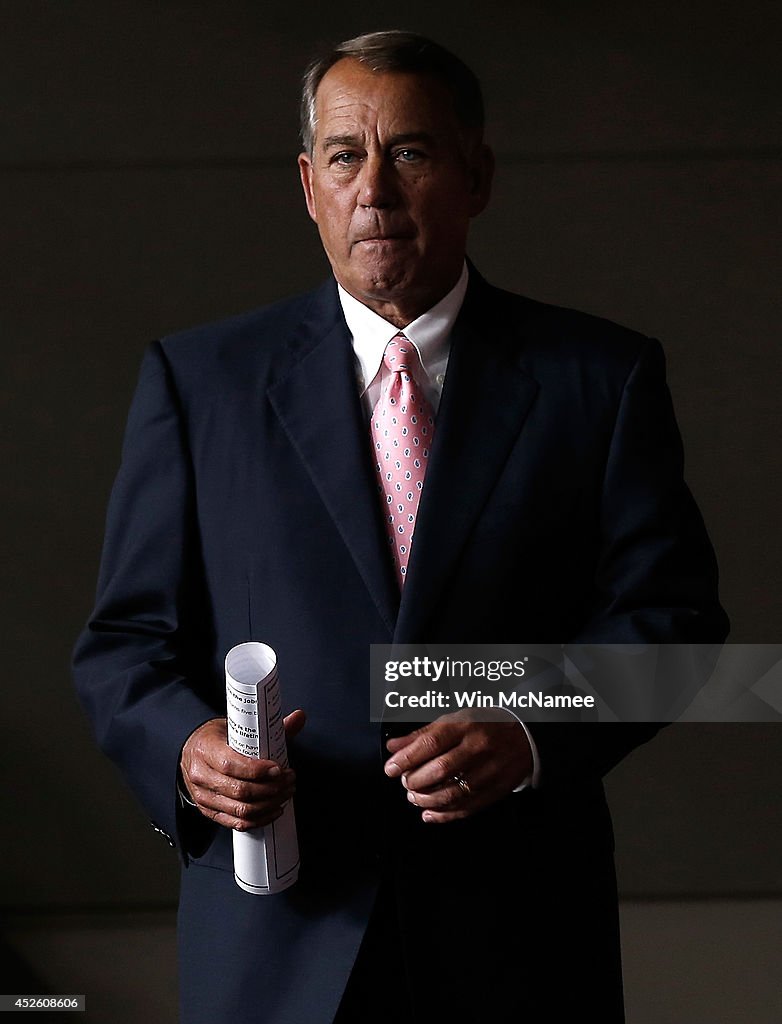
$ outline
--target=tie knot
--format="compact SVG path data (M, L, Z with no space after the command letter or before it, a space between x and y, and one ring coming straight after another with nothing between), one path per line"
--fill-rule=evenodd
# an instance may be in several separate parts
M388 369L395 372L404 371L410 372L411 361L413 354L413 345L404 335L400 334L388 342L383 355L384 362Z

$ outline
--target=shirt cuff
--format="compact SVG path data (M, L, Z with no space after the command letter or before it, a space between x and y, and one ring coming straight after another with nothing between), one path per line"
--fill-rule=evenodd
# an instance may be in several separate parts
M178 796L182 807L186 805L197 809L197 804L192 799L187 789L181 776L181 769L179 769L177 773L177 780L176 784Z
M539 753L535 742L531 734L524 721L510 709L506 707L502 709L514 718L523 728L531 750L533 765L532 772L525 777L519 785L515 787L512 791L514 793L520 792L529 787L536 789L540 783L541 769Z

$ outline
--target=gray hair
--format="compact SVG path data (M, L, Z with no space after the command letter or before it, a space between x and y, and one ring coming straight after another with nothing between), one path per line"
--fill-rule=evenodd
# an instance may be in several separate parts
M316 123L316 95L319 84L328 70L340 60L350 58L357 60L376 72L402 72L433 75L443 83L451 95L457 119L464 132L473 136L476 142L482 140L484 125L484 106L480 84L474 73L455 55L427 37L406 31L392 30L366 34L342 42L310 63L304 75L300 112L301 116L301 138L305 151L312 156Z

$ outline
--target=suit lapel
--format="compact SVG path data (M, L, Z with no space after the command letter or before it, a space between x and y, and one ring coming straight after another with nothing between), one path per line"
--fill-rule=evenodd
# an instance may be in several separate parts
M437 420L437 428L418 514L413 553L401 600L389 559L356 379L352 347L333 283L322 288L289 346L289 359L267 391L271 404L340 534L386 626L397 642L419 641L428 622L517 439L538 390L538 383L521 368L520 326L494 315L492 292L471 269L472 283L453 333L448 371Z
M401 602L394 639L401 643L427 639L420 635L433 612L486 501L497 481L538 391L538 383L520 368L519 324L503 323L486 315L491 306L475 297L488 287L480 281L471 288L454 329L448 369L437 420L435 437L417 518L412 554Z
M389 632L393 632L399 601L399 593L388 558L369 452L366 427L359 399L350 337L340 309L335 286L331 284L323 288L290 346L291 363L268 389L269 398L296 452L306 468L328 512L335 524Z

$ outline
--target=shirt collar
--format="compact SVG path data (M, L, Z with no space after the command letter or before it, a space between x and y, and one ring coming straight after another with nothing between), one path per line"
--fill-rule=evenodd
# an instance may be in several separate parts
M424 370L429 376L431 367L439 363L447 356L451 332L463 302L468 282L468 270L465 262L460 278L454 287L432 308L401 329L394 326L349 294L338 284L338 292L346 322L351 335L355 355L357 360L359 380L364 390L378 374L386 344L401 331L415 345Z

